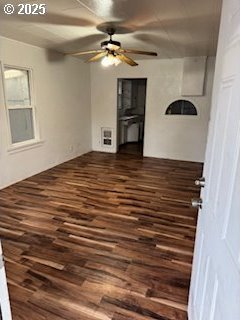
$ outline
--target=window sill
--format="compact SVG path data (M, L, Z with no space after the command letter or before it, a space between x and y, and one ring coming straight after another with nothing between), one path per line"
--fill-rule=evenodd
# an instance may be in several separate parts
M32 149L38 147L43 146L41 145L45 142L42 140L30 140L29 142L19 143L13 145L7 150L9 154L14 154L23 151Z
M188 120L195 121L200 120L200 114L196 115L189 115L173 114L170 115L164 114L164 119L171 120Z

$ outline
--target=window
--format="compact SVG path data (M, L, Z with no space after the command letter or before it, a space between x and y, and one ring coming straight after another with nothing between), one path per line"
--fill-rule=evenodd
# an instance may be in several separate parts
M15 68L7 66L4 67L4 78L5 98L9 121L11 137L11 144L17 144L19 143L24 144L24 142L28 143L36 139L35 120L35 115L31 93L31 71L26 69Z
M165 115L192 115L197 116L197 110L195 106L189 101L185 100L178 100L174 102L167 108Z

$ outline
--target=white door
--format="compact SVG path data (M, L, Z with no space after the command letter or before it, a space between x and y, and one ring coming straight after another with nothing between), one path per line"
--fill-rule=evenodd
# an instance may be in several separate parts
M2 257L2 253L1 242L0 243L0 319L5 320L12 320L11 313L7 286L6 275L4 265Z
M189 303L189 320L240 320L240 0L223 0L223 8L215 75L212 108L207 149L203 175L206 181L201 193L203 203L202 208L199 212L190 294Z

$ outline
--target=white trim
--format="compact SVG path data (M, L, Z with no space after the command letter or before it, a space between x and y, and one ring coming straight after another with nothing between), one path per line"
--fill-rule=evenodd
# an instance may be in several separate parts
M4 101L7 121L8 141L8 151L12 153L14 152L32 148L43 143L40 138L40 134L39 125L37 121L36 116L35 95L33 94L34 90L33 91L34 86L33 82L33 69L30 67L15 66L10 64L5 64L1 60L0 64L0 68L2 76L3 92ZM28 75L29 91L31 105L23 106L15 105L17 106L8 106L7 101L6 95L5 84L4 69L5 67L10 68L21 70L28 71ZM23 141L19 143L12 143L12 137L10 123L9 115L9 111L14 109L31 109L32 113L33 129L34 139L28 140Z
M201 120L200 115L188 115L172 114L164 114L164 116L163 114L164 120L170 120L175 119L176 121L176 119L180 121L180 120L184 120L199 121Z
M188 307L188 319L191 320L197 320L197 317L195 308L193 304L193 301L190 299ZM193 293L189 296L193 297Z
M11 154L13 154L26 150L32 149L38 147L40 147L44 142L43 140L31 139L32 140L28 140L21 142L13 144L9 147L7 151Z
M25 109L31 109L34 107L31 105L16 105L12 106L13 105L7 107L9 111L10 110Z
M1 69L2 83L3 96L3 100L4 104L6 117L7 127L7 141L9 148L12 145L11 134L10 126L9 113L6 102L6 94L5 87L4 70L4 65L2 61L1 61L0 65Z
M7 283L6 275L3 258L2 254L1 241L0 243L0 260L1 264L0 273L0 284L1 282L0 291L0 305L1 309L2 317L3 320L10 320L12 319L10 303L9 298Z

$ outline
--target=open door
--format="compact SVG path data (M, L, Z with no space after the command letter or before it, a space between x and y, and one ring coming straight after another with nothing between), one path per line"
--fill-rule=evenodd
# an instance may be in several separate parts
M192 275L189 302L189 320L240 320L240 314L240 0L223 0L223 9L219 41L213 97L213 103L206 156L204 168L205 185L202 189L201 195L202 201L202 210L199 210L199 214Z
M0 244L0 320L11 320L12 318L11 314L9 298L7 284L5 269L2 255L1 241Z

